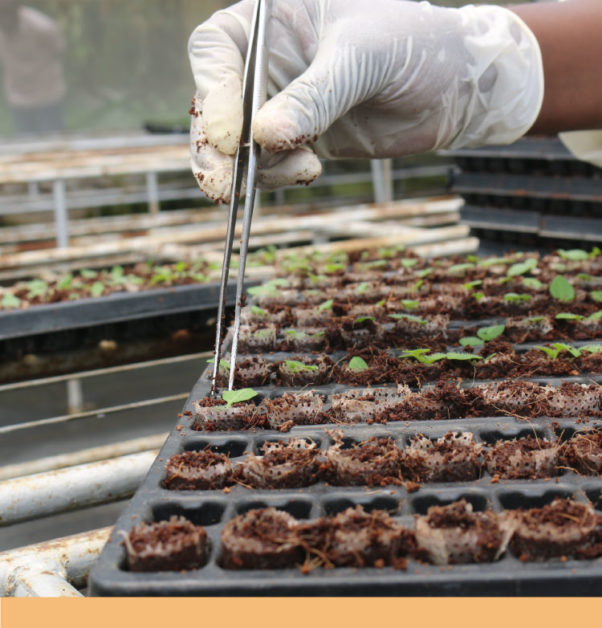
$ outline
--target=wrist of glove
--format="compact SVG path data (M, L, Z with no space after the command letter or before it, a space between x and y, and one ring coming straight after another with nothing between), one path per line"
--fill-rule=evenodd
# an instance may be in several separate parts
M269 188L312 181L322 172L318 156L330 158L384 158L434 150L513 142L533 125L543 100L543 68L538 43L528 27L512 11L496 6L466 6L457 10L401 0L300 0L294 3L273 0L269 31L270 61L268 93L271 97L256 115L253 131L262 149L258 186ZM211 199L229 201L233 157L239 142L242 123L241 78L254 1L244 0L200 25L190 38L189 51L197 92L192 110L191 139L192 168L202 189Z

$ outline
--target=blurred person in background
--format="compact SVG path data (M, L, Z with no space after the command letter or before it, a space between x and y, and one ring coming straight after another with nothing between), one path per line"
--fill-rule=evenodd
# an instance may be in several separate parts
M598 62L602 60L602 0L573 0L516 5L508 8L483 4L444 9L435 3L398 0L276 0L272 4L268 93L270 98L254 117L253 136L263 150L257 184L265 189L314 180L321 172L320 158L388 158L438 150L511 143L527 133L551 134L574 131L561 137L580 158L602 165L602 132L583 131L602 128L602 84ZM233 157L240 139L242 120L241 79L254 0L243 0L199 25L189 40L189 55L197 90L191 124L192 169L203 192L221 203L229 200Z
M63 37L57 25L50 17L35 9L25 6L15 0L0 0L0 62L3 66L4 82L4 95L13 115L17 135L38 135L62 132L63 124L63 105L66 89L62 58L65 45Z

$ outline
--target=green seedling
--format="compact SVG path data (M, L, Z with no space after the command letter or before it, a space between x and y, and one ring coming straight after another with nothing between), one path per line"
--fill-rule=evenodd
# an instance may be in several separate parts
M60 279L57 284L57 289L62 290L70 290L72 286L74 278L72 274L68 274Z
M551 347L539 346L533 347L544 352L553 360L557 359L560 354L564 352L568 352L571 355L576 358L580 357L581 353L580 350L569 345L564 343L553 343Z
M366 282L362 282L364 283L361 283L355 287L354 292L357 294L363 294L367 292L370 288L370 285Z
M20 299L10 292L6 292L3 296L0 302L0 307L7 309L19 308L21 305L21 299Z
M602 319L602 311L597 311L599 312L596 312L586 318L586 321L596 321Z
M482 292L477 292L472 295L473 297L477 302L478 304L485 296L486 295Z
M519 294L512 292L504 295L504 300L511 303L520 302L525 302L531 300L531 295L525 294Z
M421 279L425 278L432 273L434 269L432 268L425 268L427 269L420 270L415 273L415 276Z
M253 336L257 339L267 339L273 336L275 334L274 333L273 329L264 329L256 330L253 334Z
M556 315L554 319L558 320L577 321L585 319L583 315L574 314L572 313L563 312Z
M444 359L458 361L482 360L482 356L480 356L468 353L451 352L443 354Z
M549 287L549 292L553 298L562 302L572 302L575 298L575 291L573 287L565 277L561 275L559 275L554 278Z
M477 332L477 336L484 342L489 342L497 338L503 334L505 330L505 325L501 324L480 328Z
M318 366L306 364L302 362L294 360L286 360L284 363L287 369L294 373L309 372L313 372L318 371Z
M81 269L79 272L80 276L86 279L93 279L97 277L98 273L95 271L87 269Z
M419 260L417 259L407 258L405 258L400 260L400 262L403 268L409 269L417 264Z
M491 258L480 261L479 264L480 267L487 268L492 266L513 264L516 258L511 257L509 258Z
M449 267L447 273L454 275L465 274L466 272L475 268L475 263L463 263L461 264L456 264Z
M415 309L419 307L420 303L418 300L403 299L401 302L402 305L405 309L410 310Z
M340 271L344 271L346 268L345 264L339 263L332 263L324 266L324 271L329 274L331 274L336 273Z
M586 273L579 273L576 277L578 280L586 282L590 282L594 280L595 279L593 276Z
M559 249L558 252L559 256L563 259L571 261L587 261L589 258L589 254L584 250L577 249L567 250Z
M523 278L522 282L524 287L528 289L537 290L543 288L544 284L540 281L538 279L532 278Z
M219 367L221 370L228 371L230 370L230 364L228 360L221 358L219 361ZM206 361L210 364L214 364L214 358L211 358Z
M602 291L592 291L590 294L591 298L595 301L598 302L602 302Z
M348 369L354 372L362 372L368 369L370 367L365 360L360 357L356 356L350 360L348 365Z
M473 289L482 285L482 280L476 280L474 281L468 282L463 284L463 287L465 290L472 291Z
M38 279L30 280L26 285L28 289L27 299L33 299L39 297L43 297L46 293L48 289L48 283L42 280Z
M591 344L593 345L588 345L581 347L581 352L596 353L602 353L602 345L601 345Z
M103 283L99 281L95 281L91 286L90 289L90 293L92 297L98 297L102 296L105 291L105 287Z
M251 388L245 388L240 390L232 391L223 391L222 396L223 400L227 402L227 407L232 407L234 403L239 403L247 401L257 396L259 394Z
M479 348L484 346L484 341L479 338L475 336L469 336L460 339L459 342L462 347L468 347Z
M357 318L356 318L354 322L354 325L363 323L368 322L373 322L376 320L374 316L362 316Z
M536 324L541 322L545 320L545 316L535 316L533 317L526 318L521 321L525 323L526 324Z
M529 258L524 261L514 264L508 269L507 276L510 277L515 277L519 276L524 275L531 272L536 268L538 263L535 258Z
M334 303L333 299L328 299L330 300L325 301L318 306L318 311L323 312L323 311L332 310L333 303Z
M253 316L261 317L265 317L269 314L266 310L255 305L252 305L250 309L251 312Z
M426 320L414 315L399 313L389 314L389 318L400 320L405 320L422 325L428 324L428 320Z

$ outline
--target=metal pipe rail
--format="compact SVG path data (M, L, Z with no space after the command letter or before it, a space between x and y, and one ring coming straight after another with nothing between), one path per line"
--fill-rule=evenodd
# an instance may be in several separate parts
M0 596L27 597L81 597L80 589L85 588L89 570L98 557L111 532L111 528L105 528L1 553L0 554Z

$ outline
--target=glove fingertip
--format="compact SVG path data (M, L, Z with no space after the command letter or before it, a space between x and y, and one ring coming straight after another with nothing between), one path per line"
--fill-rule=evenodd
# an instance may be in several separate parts
M241 83L239 77L231 75L216 87L208 94L203 103L203 125L206 137L210 144L224 154L229 155L234 155L239 145L242 129L243 114L241 90Z
M254 139L262 148L275 153L288 150L293 150L301 146L317 140L317 135L303 129L296 116L293 108L285 106L281 98L276 97L264 105L257 113L254 120L253 129Z

